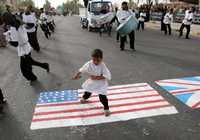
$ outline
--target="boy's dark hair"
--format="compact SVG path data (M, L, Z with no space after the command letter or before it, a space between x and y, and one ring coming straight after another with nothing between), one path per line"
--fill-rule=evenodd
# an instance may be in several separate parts
M125 1L121 3L123 4L121 5L127 5L129 4Z
M103 51L99 49L96 49L92 51L92 57L99 58L103 58Z

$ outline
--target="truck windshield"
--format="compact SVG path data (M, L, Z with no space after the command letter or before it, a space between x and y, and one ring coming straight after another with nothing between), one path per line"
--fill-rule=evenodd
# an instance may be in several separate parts
M111 2L94 2L92 3L91 4L91 12L95 14L95 15L104 14L105 14L111 11L112 10L112 6Z

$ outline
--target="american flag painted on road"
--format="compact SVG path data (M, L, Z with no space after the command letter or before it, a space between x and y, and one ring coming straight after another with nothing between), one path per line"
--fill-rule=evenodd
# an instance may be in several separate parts
M173 95L178 99L193 109L195 109L200 108L200 76L197 76L193 77L188 77L175 79L163 80L157 81L156 83Z
M37 104L35 108L31 125L31 130L39 129L59 127L77 126L86 125L91 125L111 122L122 121L139 118L163 115L175 114L177 111L174 106L173 106L168 102L156 91L152 87L146 83L139 83L141 84L136 84L122 85L109 87L108 94L109 104L111 113L111 116L107 117L104 116L103 107L99 101L98 96L94 93L89 100L87 104L80 104L79 100L83 93L83 90L69 90L57 92L47 92L41 93Z

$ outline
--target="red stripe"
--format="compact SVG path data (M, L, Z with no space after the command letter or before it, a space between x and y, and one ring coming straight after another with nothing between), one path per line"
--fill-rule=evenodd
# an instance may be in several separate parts
M90 107L92 108L77 109L66 110L56 111L44 112L34 113L34 116L48 115L53 114L65 113L80 112L86 111L95 110L103 109L103 107ZM157 100L145 101L141 102L125 103L121 104L111 105L108 107L113 108L127 106L139 105L144 104L154 103L161 102L165 102L167 101L163 99L159 99Z
M150 86L147 84L145 85L141 85L135 86L137 85L132 85L125 87L117 87L115 88L116 87L110 88L108 88L109 91L112 90L127 89L130 88L136 88Z
M194 105L193 104L192 109L196 109L200 104L200 101L198 102Z
M93 117L102 116L105 114L102 112L98 112L100 113L96 113L84 115L74 116L76 115L72 116L57 117L51 118L47 118L37 119L33 119L32 122L37 122L48 121L63 120L71 119L82 118L86 118ZM141 108L135 109L130 109L117 111L113 111L112 114L112 115L117 114L127 113L140 111L149 110L161 108L169 107L172 105L168 104L167 105L163 105L153 106Z
M196 88L198 89L185 90L175 91L170 92L173 94L183 93L186 92L199 91L200 89L200 88Z
M35 106L38 108L43 107L51 107L60 106L75 105L79 105L80 104L79 100L78 102L70 102L55 104L51 104L39 105ZM130 97L118 98L114 98L108 100L110 101L115 101L126 100L131 99L142 98L146 97L161 96L158 94L150 94L152 95L137 96ZM88 103L96 103L100 101L98 100L94 100L92 101L88 101Z
M156 91L152 89L150 90L142 90L136 91L122 92L118 92L114 93L116 92L110 93L108 93L107 96L115 95L122 94L135 93L147 92L151 92L155 91L156 93ZM98 97L99 95L94 93L91 97ZM83 93L82 92L82 94L83 94Z
M162 81L158 81L161 83L165 83L174 84L178 84L187 85L200 86L200 84L194 84L186 83L178 82L174 82Z

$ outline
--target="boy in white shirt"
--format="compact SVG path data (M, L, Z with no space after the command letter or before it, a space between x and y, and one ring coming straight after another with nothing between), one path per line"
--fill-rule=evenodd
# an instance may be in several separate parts
M46 12L47 18L47 25L51 31L52 32L54 33L55 29L53 23L53 17L51 13L50 12Z
M171 25L173 21L173 9L172 9L167 13L166 14L164 17L163 23L165 24L165 30L164 28L165 32L165 35L167 35L167 30L168 30L170 36L171 34Z
M116 15L120 24L124 23L125 20L131 16L134 16L135 18L135 13L130 10L129 11L128 4L127 2L123 2L122 5L122 10L118 11ZM130 42L130 47L134 52L135 50L135 34L134 30L129 34ZM127 36L121 36L120 45L121 51L123 51L125 47L126 37Z
M26 29L25 28L22 21L20 19L16 19L15 23L14 25L16 26L11 26L9 30L5 33L7 40L12 46L17 47L18 55L20 58L20 65L21 71L24 77L31 83L37 80L37 78L33 72L32 70L32 66L36 66L40 67L44 69L48 72L49 72L49 64L47 63L41 63L37 61L34 60L31 56L31 51L32 49L30 44L29 43Z
M30 45L34 48L33 49L37 51L38 52L40 51L40 47L38 42L36 30L37 23L37 19L34 12L32 12L33 10L32 11L32 6L28 6L25 12L22 16L23 22L24 22L26 26L25 27L27 32Z
M41 8L40 11L41 13L39 23L40 21L40 26L45 35L46 38L48 39L51 35L51 34L48 27L47 22L47 17L46 13L45 13L43 8Z
M92 60L89 61L82 66L72 79L75 80L79 79L81 78L81 74L87 74L90 78L83 83L82 87L85 91L85 92L81 100L81 103L86 103L87 100L92 94L93 93L99 94L99 98L104 107L104 110L105 116L109 116L111 114L109 110L108 100L106 95L107 95L108 84L108 80L111 80L111 74L109 70L103 61L103 52L99 49L95 49L92 53Z
M146 16L146 12L145 14L144 10L142 10L139 15L138 22L139 20L138 27L138 31L140 29L140 25L143 31L144 29L144 23Z
M195 9L193 6L191 9L186 11L185 14L185 16L183 20L182 24L180 28L180 32L179 36L180 38L183 34L183 29L186 28L187 29L186 38L187 39L189 39L189 36L192 22L193 18L193 15L195 11Z

